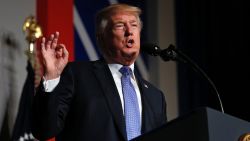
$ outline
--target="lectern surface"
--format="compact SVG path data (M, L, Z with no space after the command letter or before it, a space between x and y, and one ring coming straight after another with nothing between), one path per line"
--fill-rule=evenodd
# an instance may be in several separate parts
M178 118L169 122L161 127L149 133L142 135L132 141L184 141L182 140L189 141L238 141L239 137L245 133L250 133L250 123L241 119L232 116L227 114L224 114L219 111L206 107L196 110L184 116Z

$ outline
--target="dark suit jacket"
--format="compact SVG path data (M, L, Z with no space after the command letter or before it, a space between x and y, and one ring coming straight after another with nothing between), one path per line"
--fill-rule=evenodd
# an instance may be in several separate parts
M97 60L99 61L87 62L73 62L68 64L64 70L58 85L51 93L44 93L42 85L38 89L34 99L33 112L33 135L37 138L41 140L56 136L57 140L70 141L123 141L127 140L125 126L125 120L123 114L120 98L114 81L111 73L107 65L104 60ZM142 79L135 73L141 93L142 105L142 134L160 126L166 122L166 102L163 93L146 81Z

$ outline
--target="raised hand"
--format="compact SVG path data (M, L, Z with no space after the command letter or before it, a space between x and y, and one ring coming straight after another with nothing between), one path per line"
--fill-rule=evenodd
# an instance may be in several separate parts
M45 37L42 38L41 47L41 51L43 59L44 71L44 76L46 80L55 79L53 78L58 78L61 74L63 70L68 62L68 58L69 54L64 44L58 44L59 34L59 32L54 33L56 34L51 34L47 41L46 41Z

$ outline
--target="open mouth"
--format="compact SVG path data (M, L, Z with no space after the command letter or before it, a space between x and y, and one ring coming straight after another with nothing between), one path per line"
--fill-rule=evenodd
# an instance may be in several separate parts
M129 39L127 43L127 47L131 48L134 42L134 40L133 39Z

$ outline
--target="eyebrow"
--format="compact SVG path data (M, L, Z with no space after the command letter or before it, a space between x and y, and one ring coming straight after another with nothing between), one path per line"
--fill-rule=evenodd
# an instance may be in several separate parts
M115 21L113 21L113 24L124 23L126 21L119 19ZM138 21L136 20L132 20L127 22L131 23L138 23Z

